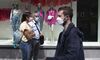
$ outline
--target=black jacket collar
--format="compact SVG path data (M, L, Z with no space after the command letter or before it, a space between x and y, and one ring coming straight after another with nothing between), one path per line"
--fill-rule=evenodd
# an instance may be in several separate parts
M69 27L64 31L62 32L65 32L64 35L68 35L72 28L75 27L73 23L71 23L67 26Z

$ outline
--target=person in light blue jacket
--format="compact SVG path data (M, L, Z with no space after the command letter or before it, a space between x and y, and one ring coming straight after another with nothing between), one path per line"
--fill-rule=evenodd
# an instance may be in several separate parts
M17 4L13 4L13 9L11 11L10 18L10 22L12 27L13 39L14 42L13 43L15 48L15 43L16 39L14 35L14 31L15 33L18 29L19 31L19 27L21 23L21 18L22 14L20 8L19 10L19 5Z

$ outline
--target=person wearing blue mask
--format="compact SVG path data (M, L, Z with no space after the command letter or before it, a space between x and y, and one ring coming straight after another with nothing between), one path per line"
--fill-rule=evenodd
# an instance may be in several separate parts
M62 32L61 32L59 36L57 45L55 55L55 57L45 59L48 60L85 60L84 57L84 53L82 41L84 39L80 39L83 38L83 34L77 27L76 28L72 22L73 12L72 8L67 6L62 6L64 7L60 7L58 10L58 15L57 20L58 24L63 26L64 28Z

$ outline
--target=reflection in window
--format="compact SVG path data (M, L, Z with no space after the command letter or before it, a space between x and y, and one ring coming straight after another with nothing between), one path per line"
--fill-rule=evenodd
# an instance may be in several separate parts
M97 29L98 25L98 0L79 0L77 3L77 16L78 14L77 19L77 24L80 30L83 31L83 32L85 36L84 42L85 41L90 41L88 42L93 41L97 41L97 31L98 27ZM90 3L90 4L89 5L89 3Z

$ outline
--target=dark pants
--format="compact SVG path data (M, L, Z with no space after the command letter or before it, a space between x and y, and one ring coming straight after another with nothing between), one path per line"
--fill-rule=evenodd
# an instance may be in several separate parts
M27 42L21 42L20 44L20 48L22 52L22 59L25 60L32 60L33 57L33 60L38 60L38 55L39 47L40 45L38 40L33 40L35 39L31 40Z

